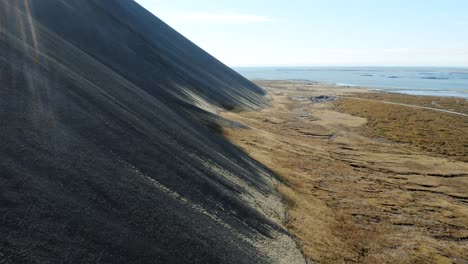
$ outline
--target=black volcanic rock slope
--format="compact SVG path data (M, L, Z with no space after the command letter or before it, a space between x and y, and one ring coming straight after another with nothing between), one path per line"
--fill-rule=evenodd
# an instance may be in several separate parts
M264 92L203 51L131 0L0 0L0 263L257 263L290 262L300 258L291 239L281 226L283 209L275 188L275 180L265 169L226 141L213 130L220 118L205 109L255 109L265 105Z

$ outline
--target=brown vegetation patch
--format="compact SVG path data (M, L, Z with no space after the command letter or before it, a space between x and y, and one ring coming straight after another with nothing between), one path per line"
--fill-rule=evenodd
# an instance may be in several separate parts
M224 133L227 138L239 146L252 157L261 162L277 174L283 182L278 186L288 208L287 228L298 237L303 254L308 258L319 263L463 263L468 257L465 247L468 228L468 207L465 197L468 186L468 177L463 175L468 169L468 164L428 155L418 149L369 136L362 133L362 125L366 124L366 119L335 111L333 103L314 103L309 100L296 99L323 94L338 96L347 96L345 89L311 83L302 84L297 83L261 81L261 85L269 91L272 98L272 107L258 112L224 113L224 117L247 125L250 129L235 129L225 128ZM406 112L407 108L401 107L400 112Z
M372 101L357 101L354 99L343 99L336 102L337 109L341 111L366 118L368 121L366 126L368 134L375 137L383 137L389 140L400 143L408 143L425 151L431 152L454 158L458 160L468 161L468 117L447 113L424 109L388 104ZM402 95L396 96L389 93L388 98L394 100ZM380 99L384 100L388 96L377 95ZM365 94L361 97L373 97L373 94ZM407 102L416 101L412 99L410 100L402 100ZM446 100L440 99L438 100L445 103ZM453 99L450 98L446 99L451 101Z
M450 97L424 96L407 95L395 93L375 92L377 93L361 93L357 95L359 98L390 102L407 104L446 110L467 114L468 114L468 100L460 98Z

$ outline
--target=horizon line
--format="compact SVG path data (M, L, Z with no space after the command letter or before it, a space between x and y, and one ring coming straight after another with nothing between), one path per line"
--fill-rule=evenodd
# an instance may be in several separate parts
M411 68L468 68L468 65L462 66L439 65L384 65L283 65L279 64L277 65L228 65L228 67L235 68L259 68L280 67L362 67L360 68L369 67L390 67Z

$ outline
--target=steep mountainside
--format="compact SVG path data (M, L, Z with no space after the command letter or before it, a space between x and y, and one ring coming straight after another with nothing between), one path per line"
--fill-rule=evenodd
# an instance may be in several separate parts
M275 262L294 263L302 258L289 234L283 229L284 208L275 188L276 180L267 170L217 134L219 122L235 126L215 115L216 110L256 109L266 104L263 91L203 51L131 0L0 0L0 263L268 263Z

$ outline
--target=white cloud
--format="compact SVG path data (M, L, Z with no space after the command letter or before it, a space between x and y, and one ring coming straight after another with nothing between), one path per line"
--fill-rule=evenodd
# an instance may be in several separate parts
M214 13L210 12L182 12L180 13L170 14L164 17L168 20L173 23L219 23L242 24L259 23L272 21L268 17L256 15L227 12L218 12Z
M415 55L426 55L442 54L447 52L447 50L451 50L451 48L444 47L440 47L438 48L434 48L430 49L426 48L399 48L385 49L384 48L383 53L389 55L406 55L410 56Z
M383 52L386 53L399 54L404 53L402 54L409 53L413 52L413 50L409 48L393 48L389 49L384 49Z

